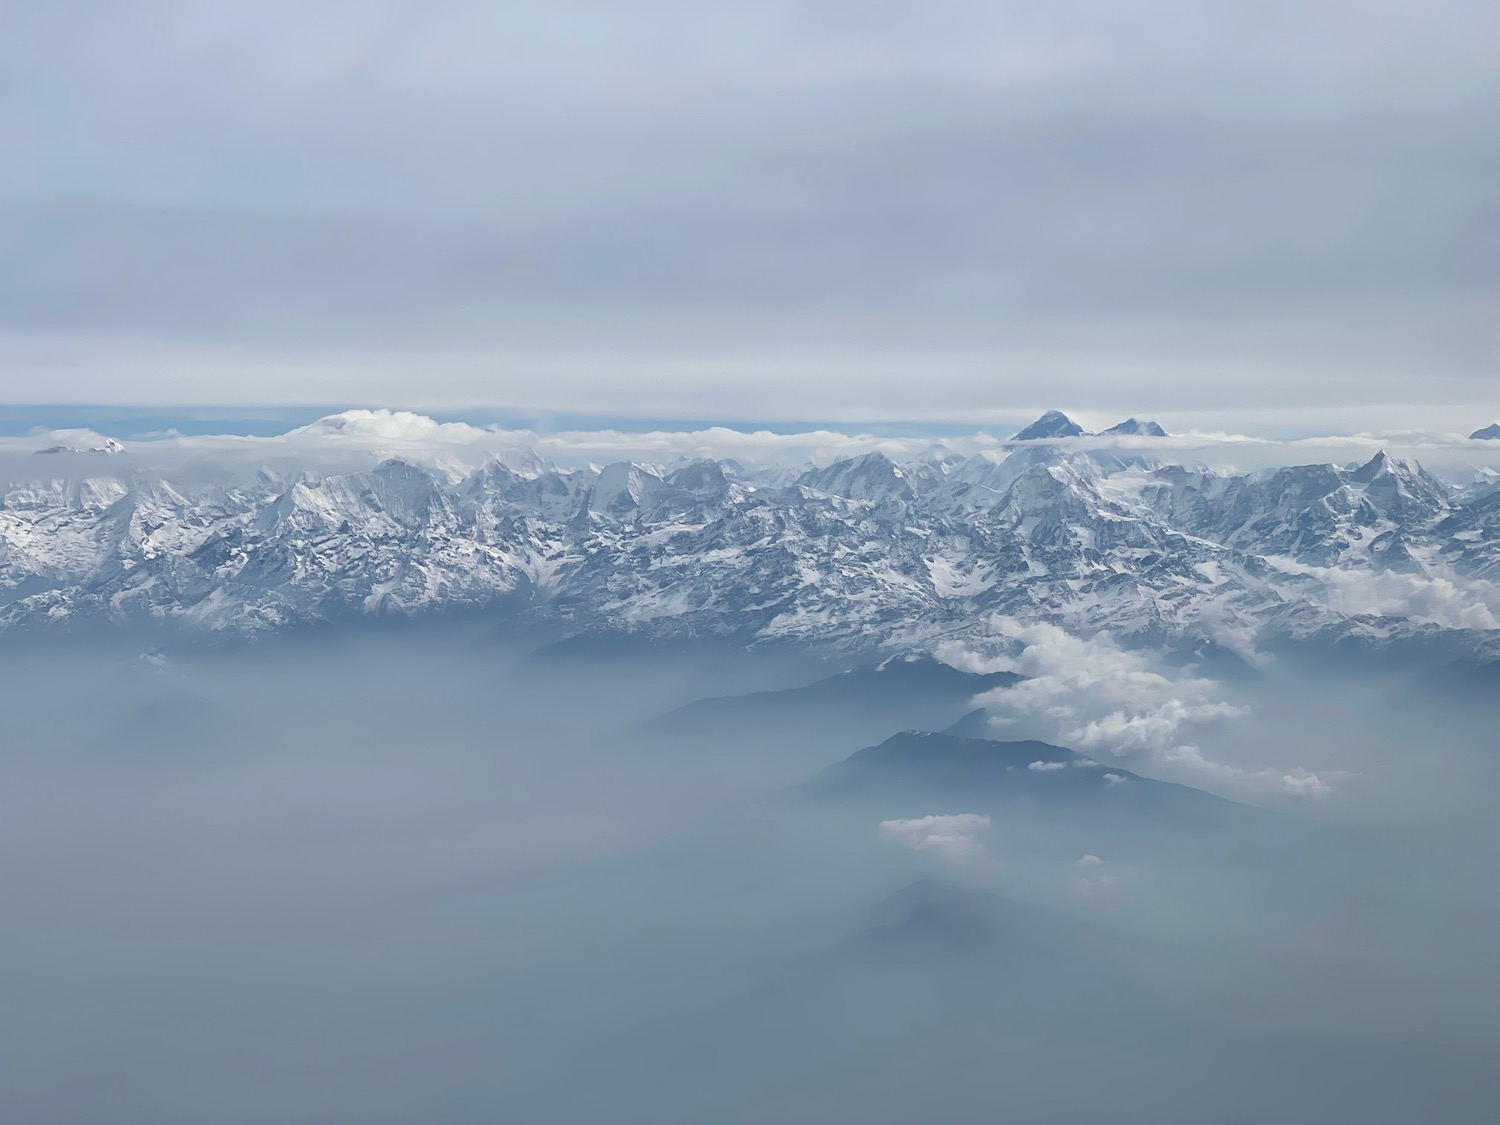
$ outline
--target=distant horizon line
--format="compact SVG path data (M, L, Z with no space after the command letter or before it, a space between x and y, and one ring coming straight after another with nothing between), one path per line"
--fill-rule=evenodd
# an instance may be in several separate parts
M554 433L574 431L616 431L624 433L689 432L716 429L789 435L821 431L879 437L968 436L998 428L1022 428L1055 409L1075 420L1107 416L1105 411L1090 409L1073 412L1056 407L1021 408L980 418L772 419L638 415L588 411L551 411L528 408L478 405L443 408L341 403L305 404L276 403L228 405L99 403L0 403L0 437L25 437L37 432L86 429L126 440L148 440L169 435L274 437L323 419L355 411L411 413L440 422ZM1340 432L1314 427L1272 435L1243 429L1236 432L1277 442L1412 433L1469 435L1463 424L1450 430L1411 426L1380 430L1357 429ZM1492 417L1476 412L1468 425L1476 433L1500 421L1500 411ZM1149 410L1123 413L1113 424L1134 418L1142 422L1152 421ZM1209 416L1244 414L1247 422L1257 412L1208 410ZM1160 418L1181 419L1192 411L1158 412ZM1218 428L1202 431L1190 426L1184 435L1222 431Z

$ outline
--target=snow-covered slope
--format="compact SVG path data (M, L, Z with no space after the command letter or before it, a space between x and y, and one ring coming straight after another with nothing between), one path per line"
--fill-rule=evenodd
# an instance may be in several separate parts
M657 636L722 635L754 640L794 639L846 647L910 647L983 631L992 616L1112 631L1145 642L1208 638L1234 647L1262 637L1352 631L1368 637L1413 628L1494 629L1500 566L1500 495L1456 493L1414 464L1380 455L1362 466L1307 465L1233 477L1099 452L1069 452L1041 443L965 459L937 449L906 465L874 452L791 477L749 476L734 463L697 459L665 472L628 462L568 472L538 461L518 470L495 461L461 478L395 458L366 471L331 475L261 473L246 483L191 484L140 472L112 457L78 462L80 476L48 476L53 458L34 459L35 477L9 485L0 496L0 625L11 627L92 619L143 620L246 633L353 616L491 611L547 620L576 631L631 630Z
M1029 441L1081 436L1088 433L1083 427L1061 411L1051 410L1013 436L1012 441Z
M1165 430L1155 421L1142 421L1132 417L1105 429L1102 433L1106 435L1137 436L1164 438L1168 436Z

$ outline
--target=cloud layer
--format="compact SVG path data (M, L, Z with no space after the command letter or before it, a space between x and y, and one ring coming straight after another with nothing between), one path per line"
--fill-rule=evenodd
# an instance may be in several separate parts
M1099 1L851 5L848 0L712 5L653 0L625 9L588 0L486 5L372 3L339 10L300 4L123 6L78 0L23 8L1 43L0 145L32 155L0 169L0 357L16 401L490 403L677 417L837 419L965 417L1062 405L1122 412L1252 414L1280 427L1290 404L1364 427L1373 407L1428 403L1422 424L1457 427L1494 410L1497 110L1495 6L1470 0L1372 7L1343 0L1203 5L1157 0L1125 9Z
M899 462L917 458L937 444L957 456L1004 450L1012 430L1001 428L954 434L911 423L899 433L865 432L855 428L771 431L717 426L698 429L536 429L435 419L413 411L357 408L335 413L271 436L249 436L235 432L187 434L116 427L107 435L86 428L38 429L22 436L0 437L0 454L24 456L55 445L86 449L112 438L125 440L134 463L164 469L201 459L258 464L291 457L363 468L378 458L394 456L429 464L478 464L492 456L519 463L539 456L566 468L628 460L660 465L696 457L731 458L753 466L803 467L879 451ZM1077 450L1118 450L1232 473L1293 464L1364 462L1382 448L1394 457L1410 457L1456 481L1468 482L1481 472L1500 473L1500 442L1472 441L1460 434L1406 430L1285 441L1233 433L1186 432L1166 438L1103 435L1062 440L1053 444Z

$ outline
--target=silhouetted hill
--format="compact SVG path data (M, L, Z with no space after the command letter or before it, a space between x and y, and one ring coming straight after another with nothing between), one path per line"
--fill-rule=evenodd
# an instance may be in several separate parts
M1237 803L1185 785L1152 779L1064 748L1037 741L999 741L944 732L904 731L820 771L801 788L802 796L819 802L864 808L881 817L904 817L953 812L1004 813L1034 809L1061 832L1065 824L1085 824L1094 834L1127 832L1147 839L1167 829L1203 832L1260 824L1294 824L1279 814ZM960 729L972 729L976 721L972 712L957 723Z
M781 724L796 729L821 721L848 721L867 731L931 722L944 725L969 706L974 696L990 689L1015 684L1022 678L1010 672L979 674L966 672L926 656L908 659L896 658L850 670L795 688L701 699L639 725L640 733L730 736Z

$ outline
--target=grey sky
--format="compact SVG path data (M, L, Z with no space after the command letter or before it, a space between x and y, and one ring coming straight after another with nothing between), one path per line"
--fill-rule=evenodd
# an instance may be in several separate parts
M11 1L0 13L0 399L16 402L354 402L437 407L481 403L687 417L814 418L975 417L1045 406L1228 417L1298 408L1355 426L1481 422L1500 411L1500 10L1484 1L1264 3L696 2L112 4Z

